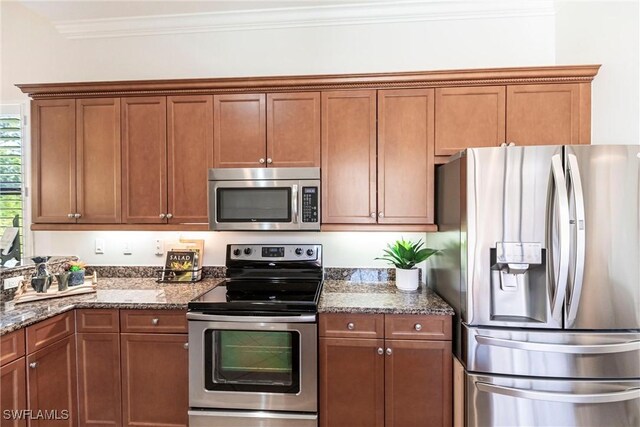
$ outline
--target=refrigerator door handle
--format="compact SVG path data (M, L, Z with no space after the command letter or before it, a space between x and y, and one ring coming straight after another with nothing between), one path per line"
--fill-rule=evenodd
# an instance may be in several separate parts
M575 321L582 291L585 262L585 253L586 245L585 241L586 227L585 218L584 197L577 158L574 154L568 154L568 168L570 183L573 189L575 208L575 235L576 242L575 251L575 269L573 277L573 286L569 290L569 294L567 304L567 324L564 326L571 326Z
M557 344L521 341L490 337L476 334L475 338L478 344L502 347L521 350L576 354L596 354L619 353L634 351L640 351L640 340L627 341L618 343L581 345L579 344Z
M638 399L640 398L640 388L632 388L622 391L604 393L578 394L542 391L528 390L497 385L481 382L474 382L477 389L484 392L500 394L508 396L533 400L540 400L547 401L584 404L595 403L604 403L619 402Z
M562 159L560 154L554 154L551 159L552 180L554 187L555 193L557 193L558 207L559 258L558 273L555 279L555 291L551 298L551 317L561 323L563 315L563 305L565 297L568 278L570 243L570 227L569 207L567 189L563 166ZM551 199L548 204L547 221L547 248L553 248L553 237L552 233L553 227L551 222L554 218L554 210L555 204L553 198L554 194L550 192ZM553 277L554 271L553 265L548 268L550 276ZM553 260L553 253L550 258Z

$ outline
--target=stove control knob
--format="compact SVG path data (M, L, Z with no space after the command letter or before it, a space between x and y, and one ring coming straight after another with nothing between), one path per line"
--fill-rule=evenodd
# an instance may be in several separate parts
M302 255L303 253L303 249L301 248L296 248L295 250L295 254L298 255Z
M309 256L313 256L314 254L314 250L312 249L308 249L306 252L307 255Z
M248 247L244 249L244 254L246 255L250 255L252 253L252 249Z
M233 250L233 255L238 256L240 256L241 252L241 250L236 248L236 249Z

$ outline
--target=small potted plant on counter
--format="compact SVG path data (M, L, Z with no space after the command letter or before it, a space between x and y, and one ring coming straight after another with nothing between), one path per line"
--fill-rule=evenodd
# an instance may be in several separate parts
M391 245L389 243L384 251L385 255L376 259L383 260L388 262L396 267L396 286L403 291L416 291L419 285L419 269L415 266L438 252L438 250L427 248L423 248L424 244L421 239L417 242L406 241L402 238Z
M69 276L68 285L73 286L83 285L85 278L85 268L86 264L82 262L78 261L71 261L64 266L64 270L70 272Z

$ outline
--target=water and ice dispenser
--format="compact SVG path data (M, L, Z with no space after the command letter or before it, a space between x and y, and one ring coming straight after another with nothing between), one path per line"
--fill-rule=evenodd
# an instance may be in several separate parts
M491 248L491 320L514 322L546 322L547 291L546 282L546 255L541 243L535 242L497 242L495 248Z

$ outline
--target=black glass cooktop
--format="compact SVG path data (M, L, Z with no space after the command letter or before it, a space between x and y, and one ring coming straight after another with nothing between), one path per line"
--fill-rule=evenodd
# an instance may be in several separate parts
M201 295L188 304L189 310L213 313L251 312L255 314L262 312L316 312L322 284L322 280L312 279L281 279L277 280L263 279L227 279L217 286Z

